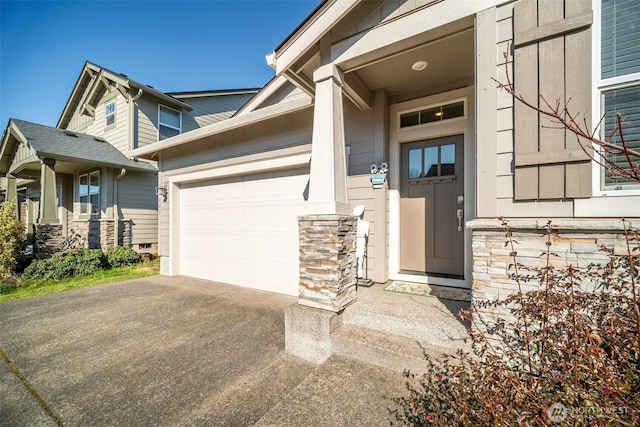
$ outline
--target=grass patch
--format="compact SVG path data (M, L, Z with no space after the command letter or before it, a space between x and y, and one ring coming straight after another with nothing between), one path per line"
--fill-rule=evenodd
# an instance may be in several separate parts
M101 270L91 275L79 277L73 277L60 280L32 280L22 284L18 287L8 287L0 297L0 303L8 301L38 296L51 294L100 285L108 283L118 282L156 275L159 273L159 257L158 259L124 267Z

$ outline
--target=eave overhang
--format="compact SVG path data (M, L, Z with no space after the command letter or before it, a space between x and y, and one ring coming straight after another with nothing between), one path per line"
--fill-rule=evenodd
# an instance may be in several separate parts
M309 97L305 99L299 99L281 104L278 104L251 111L239 116L235 116L225 120L151 144L147 146L130 151L128 155L133 158L138 158L153 159L159 152L208 137L237 129L304 110L312 107L313 103Z
M124 74L119 74L87 61L84 66L58 121L55 127L62 128L67 127L75 111L78 110L83 114L94 116L97 105L106 89L119 91L128 101L130 92L136 94L140 88L146 93L155 97L171 107L192 111L193 107L187 103L147 85L128 78ZM89 86L90 89L83 95Z
M26 144L27 140L14 123L10 119L10 121L4 133L0 150L0 176L5 176L9 171L17 148L20 143Z

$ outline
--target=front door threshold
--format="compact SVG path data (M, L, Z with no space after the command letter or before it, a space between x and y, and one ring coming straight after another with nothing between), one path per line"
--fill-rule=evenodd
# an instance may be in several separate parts
M471 289L471 280L465 280L463 276L453 275L433 275L429 273L422 272L408 271L401 270L396 275L391 275L389 279L392 280L402 281L433 285L445 286L464 289Z
M460 280L464 280L464 276L462 275L442 273L432 272L423 272L415 271L401 270L398 274L408 275L421 276L425 277L442 278Z

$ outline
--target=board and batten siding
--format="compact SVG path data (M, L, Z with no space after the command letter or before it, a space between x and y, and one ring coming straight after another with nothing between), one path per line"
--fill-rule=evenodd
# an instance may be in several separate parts
M513 75L515 91L532 103L537 102L541 109L547 109L544 99L553 106L557 101L561 107L568 104L571 113L587 123L591 123L591 44L593 15L590 1L558 0L522 0L514 5L514 66ZM559 128L556 121L517 101L514 107L514 137L515 155L514 196L516 200L570 199L591 196L591 161L578 143L574 134L567 130Z
M131 220L132 224L132 244L136 245L141 244L152 244L157 243L158 237L158 216L157 212L158 202L158 198L155 194L155 190L157 179L156 174L130 171L118 181L118 209L120 212L120 217L125 220Z
M510 3L485 10L478 14L476 33L478 50L476 59L477 69L477 105L482 107L477 110L477 124L478 164L477 169L478 217L489 217L504 216L513 218L522 217L571 217L573 213L573 201L569 199L559 200L531 200L515 201L514 184L515 155L514 144L514 101L510 95L498 87L493 79L506 83L506 73L505 62L511 76L513 77L513 17L514 3Z

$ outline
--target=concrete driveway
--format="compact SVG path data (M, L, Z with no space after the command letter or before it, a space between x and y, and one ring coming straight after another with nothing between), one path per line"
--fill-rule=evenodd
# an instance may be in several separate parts
M387 398L404 394L404 379L399 374L348 359L335 357L318 367L284 353L284 308L296 302L295 298L188 278L155 276L148 278L0 304L0 426L64 426L304 425L386 425L390 403Z

